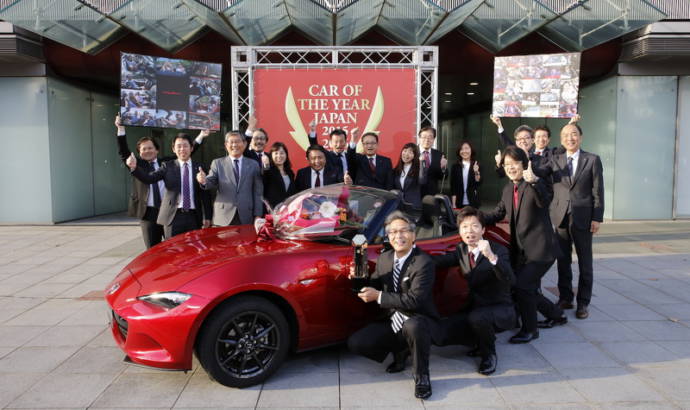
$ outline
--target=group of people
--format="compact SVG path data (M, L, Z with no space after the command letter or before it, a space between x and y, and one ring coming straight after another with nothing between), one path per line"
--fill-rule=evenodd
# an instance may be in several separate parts
M496 154L496 173L507 180L494 211L480 212L478 188L483 178L471 144L463 140L456 151L457 161L449 172L454 206L458 208L457 223L462 240L452 252L430 256L415 246L415 219L397 210L388 216L384 227L392 249L380 254L369 285L361 289L357 297L368 303L377 303L391 313L385 320L374 322L354 333L347 342L352 351L381 362L392 352L394 359L387 372L404 371L407 357L412 354L416 398L428 398L432 392L429 374L429 350L431 345L463 344L472 347L468 355L480 358L478 372L487 376L496 370L495 332L521 327L510 339L510 343L527 343L539 337L538 328L549 328L568 323L563 309L572 309L575 297L572 286L571 256L573 244L578 255L579 275L576 318L587 319L593 284L592 235L597 232L603 217L603 172L600 157L580 149L583 136L576 119L561 129L561 147L549 149L550 131L545 125L534 130L524 125L515 129L514 140L507 136L499 118L494 118L503 148ZM213 160L208 171L190 157L210 133L204 129L194 141L185 134L178 134L172 142L175 158L159 163L157 141L144 137L137 142L138 159L127 148L125 129L116 118L120 155L135 178L129 215L139 217L147 248L177 234L202 227L248 224L295 192L336 183L354 184L401 192L405 209L420 210L423 196L438 194L439 182L448 176L448 159L433 147L437 131L430 126L420 129L417 143L404 144L395 168L390 158L378 154L378 135L369 131L360 137L357 128L351 131L349 140L346 132L337 128L329 134L329 151L317 143L315 123L310 124L309 145L305 153L309 166L293 171L285 143L274 142L267 153L268 133L252 117L245 135L232 130L225 135L226 156ZM435 267L459 266L469 285L469 306L448 318L440 318L432 298ZM483 238L486 226L507 219L510 228L511 250ZM556 304L541 294L541 278L557 259L559 299ZM359 141L364 148L362 155L355 150ZM212 205L210 190L217 191ZM537 311L545 317L538 322Z

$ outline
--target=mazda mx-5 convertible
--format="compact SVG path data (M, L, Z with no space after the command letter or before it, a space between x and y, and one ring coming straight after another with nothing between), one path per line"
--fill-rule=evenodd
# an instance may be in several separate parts
M365 304L356 296L348 276L353 256L352 238L357 234L366 236L369 268L372 272L377 257L386 247L383 225L386 216L394 210L407 208L396 193L370 188L338 184L304 191L289 198L267 216L265 224L203 229L176 236L148 250L129 263L106 288L105 297L112 310L111 330L116 341L132 362L164 369L191 370L193 352L207 372L217 381L227 386L242 387L260 383L278 369L289 352L306 350L342 342L353 332L382 313L375 304ZM452 250L460 240L449 200L444 195L425 197L417 229L417 246L432 254ZM437 270L434 292L435 301L442 315L458 311L468 298L466 282L457 268ZM506 243L506 235L498 228L488 228L486 236L490 239Z

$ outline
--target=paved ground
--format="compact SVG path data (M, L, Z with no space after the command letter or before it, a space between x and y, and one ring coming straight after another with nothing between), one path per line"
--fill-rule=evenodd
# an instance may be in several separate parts
M383 407L408 408L632 408L647 409L690 408L690 222L605 223L595 245L595 286L590 319L577 321L569 310L570 324L542 332L540 339L526 345L507 345L508 332L501 334L498 350L499 370L488 378L476 373L476 360L464 356L465 347L435 348L430 362L434 395L427 402L413 399L411 374L387 375L383 366L354 356L339 347L295 356L264 385L242 390L226 388L211 381L198 366L190 373L156 371L125 365L106 328L108 310L99 295L104 286L132 258L143 249L137 226L95 226L93 221L72 226L34 227L20 226L0 227L0 408L225 408L229 407L320 408ZM553 288L555 274L551 271L544 282L546 292Z

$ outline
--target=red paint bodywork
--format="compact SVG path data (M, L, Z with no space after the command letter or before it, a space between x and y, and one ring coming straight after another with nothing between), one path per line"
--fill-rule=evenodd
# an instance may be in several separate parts
M293 349L298 351L315 348L344 341L351 333L381 313L375 304L363 304L351 290L347 276L352 258L351 246L307 241L257 241L253 226L202 229L177 236L148 250L130 262L106 289L106 299L115 314L126 319L128 328L126 339L114 319L110 327L116 341L133 362L161 368L186 370L191 368L194 345L200 327L213 309L238 294L251 293L264 296L279 306L288 317L293 335ZM437 270L434 294L437 305L442 315L456 311L468 300L466 282L457 268ZM135 299L139 296L166 291L175 291L191 294L191 298L174 309L167 309ZM460 240L457 234L440 238L418 241L417 246L432 254L452 250ZM501 229L489 227L485 236L505 244L507 237ZM382 245L369 246L369 263L372 272Z

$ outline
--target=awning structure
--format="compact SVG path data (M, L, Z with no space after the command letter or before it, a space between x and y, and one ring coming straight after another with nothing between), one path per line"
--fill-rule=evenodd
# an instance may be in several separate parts
M193 42L209 30L214 30L236 45L266 45L293 27L320 45L344 45L353 42L374 26L402 45L430 45L455 29L491 52L497 52L533 32L537 32L567 51L582 51L663 19L669 13L658 0L0 0L0 19L45 37L94 55L116 41L130 30L166 50L174 52Z

